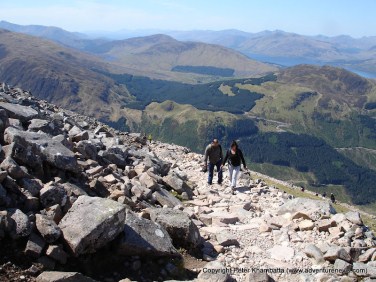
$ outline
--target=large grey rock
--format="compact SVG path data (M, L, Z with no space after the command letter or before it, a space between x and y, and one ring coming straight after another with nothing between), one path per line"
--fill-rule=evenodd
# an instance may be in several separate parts
M239 242L234 234L229 231L223 230L225 231L219 232L216 235L216 241L217 241L219 245L224 246L224 247L234 245L238 246L239 244Z
M126 159L127 157L127 153L120 147L111 147L107 149L107 150L99 152L99 155L110 163L116 164L117 166L121 167L125 167L126 163L127 165Z
M46 255L51 258L57 261L61 264L66 264L68 257L67 253L63 250L62 246L54 245L50 245L46 251Z
M348 262L351 262L352 259L350 255L344 248L337 246L333 246L328 249L324 256L324 259L330 261L330 262L334 262L336 259L340 259L344 260Z
M52 243L59 239L61 235L61 231L57 224L46 216L40 214L36 214L36 226L39 232L47 243Z
M185 192L190 196L192 196L192 190L190 186L183 180L176 175L174 174L170 174L164 177L163 176L163 180L166 185L171 188L178 193L181 194Z
M314 259L315 264L321 264L325 262L323 254L319 248L315 245L314 244L310 244L305 247L304 252L307 256Z
M179 256L178 252L173 245L170 236L164 228L150 220L139 217L132 212L128 210L125 223L124 232L118 244L118 250L119 254L126 255L153 256Z
M62 185L54 183L49 183L51 184L46 184L43 189L40 190L40 200L42 204L45 208L48 207L58 204L58 205L63 206L66 204L67 200L67 195L66 191Z
M154 168L155 172L160 175L162 176L166 176L169 172L171 167L171 163L166 162L159 159L159 158L148 156L146 156L144 160L144 163L146 167L146 170L150 168Z
M288 213L293 214L300 211L306 214L313 220L317 220L323 215L328 215L336 213L334 209L328 201L316 200L305 198L295 198L288 201L278 209L278 214L281 215Z
M84 141L79 141L76 145L76 146L75 150L80 153L85 157L83 158L89 159L96 160L98 155L97 148L90 140L82 140Z
M154 198L160 205L165 206L165 205L171 208L176 207L174 206L182 205L181 201L174 196L166 190L162 188L159 189L152 194Z
M358 262L354 262L356 263L353 263L353 272L357 275L355 276L364 277L369 277L376 278L376 267L371 265Z
M20 180L21 186L29 192L32 196L37 197L40 195L40 191L43 187L43 186L42 182L38 179L36 179L24 178Z
M24 164L32 167L35 165L40 165L40 161L45 161L50 165L61 169L76 172L80 171L78 164L73 152L59 142L50 138L47 134L43 133L27 132L19 130L13 127L8 127L4 133L4 140L9 144L14 142L16 146L12 150L12 156L16 161L20 160Z
M149 173L144 172L139 176L139 180L142 185L153 191L154 191L159 187L157 181L148 174Z
M183 247L187 249L194 248L198 246L201 241L201 237L198 228L189 217L187 213L179 210L174 210L170 208L165 208L161 209L148 209L150 216L151 220L159 224L164 227L172 239L175 247Z
M369 261L376 252L376 248L371 248L367 250L364 253L359 256L358 261L361 262L365 262Z
M40 257L46 244L42 237L41 237L35 233L32 233L30 236L25 248L25 254L32 257L36 258Z
M7 112L8 116L8 117L21 120L21 122L26 122L38 116L38 112L30 107L20 105L16 104L0 102L0 108L5 110Z
M94 280L81 274L82 273L72 272L64 272L50 271L46 271L42 273L36 278L36 282L94 282L97 280Z
M8 172L9 175L14 179L19 179L27 177L29 177L28 172L23 169L9 156L5 158L0 165L0 168Z
M31 228L30 221L27 215L24 214L21 210L17 209L9 209L7 214L8 230L9 234L11 238L16 239L29 236L31 232Z
M340 259L336 259L334 263L334 269L339 270L341 275L348 274L352 269L352 265L349 263L345 261Z
M80 196L74 203L67 213L63 218L59 224L59 226L63 234L63 238L68 245L75 256L86 253L91 253L104 246L111 241L122 232L126 213L125 206L117 202L107 199L85 196Z
M197 278L197 282L209 282L207 281L214 282L226 282L230 281L231 278L226 269L220 262L216 261L212 261L212 262L207 263L199 274Z
M350 211L346 213L345 212L345 217L351 222L354 224L361 225L363 225L363 223L360 215L359 212L354 211Z

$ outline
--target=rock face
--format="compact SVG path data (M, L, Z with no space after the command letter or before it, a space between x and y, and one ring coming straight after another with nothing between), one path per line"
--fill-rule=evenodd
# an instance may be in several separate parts
M174 210L169 208L163 209L149 209L150 216L151 220L159 224L165 228L172 239L174 246L179 247L183 247L187 249L195 248L199 245L201 241L201 237L198 228L188 216L186 213L178 210Z
M47 134L43 133L27 132L19 130L13 127L8 127L4 133L4 140L9 144L14 143L19 153L13 151L12 156L24 163L26 165L32 166L36 164L41 166L41 161L45 161L51 165L57 168L74 172L80 171L74 153L59 142L50 138ZM34 154L33 158L29 158L22 156L22 152L26 153L31 150Z
M149 220L142 218L140 218L132 212L127 212L126 220L125 221L124 234L118 246L118 252L123 255L156 256L180 256L173 245L170 237L166 230L161 226Z
M0 108L5 110L7 113L8 117L16 119L18 119L22 122L26 122L38 116L38 112L35 110L29 107L16 104L15 104L0 102Z
M60 222L59 226L62 232L64 240L69 246L73 254L77 256L81 254L94 252L99 248L104 246L122 232L126 213L125 206L111 200L96 197L80 196Z
M282 215L288 213L293 214L297 212L301 212L308 215L311 219L315 220L319 219L323 215L328 215L336 213L334 209L329 202L325 201L321 201L304 198L296 198L286 202L279 210L278 213Z

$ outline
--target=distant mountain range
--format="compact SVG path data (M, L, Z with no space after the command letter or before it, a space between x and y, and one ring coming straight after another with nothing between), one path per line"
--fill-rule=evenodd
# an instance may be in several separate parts
M69 32L59 28L32 25L27 27L0 21L0 28L46 38L67 46L86 51L95 52L101 49L103 44L108 47L114 39L119 40L117 45L125 39L161 34L168 35L180 41L199 42L220 45L240 52L253 59L271 64L277 64L285 67L300 64L317 64L322 65L327 64L342 67L370 78L376 78L376 36L358 38L342 35L333 37L323 36L308 36L280 31L264 31L256 33L252 33L235 30L212 31L208 30L186 31L141 30L131 31L125 30L117 32L97 32L90 35ZM213 61L217 61L214 56Z

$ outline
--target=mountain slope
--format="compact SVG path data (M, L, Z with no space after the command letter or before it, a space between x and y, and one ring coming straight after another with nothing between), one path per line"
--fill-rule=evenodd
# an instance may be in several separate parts
M168 73L172 71L174 67L181 66L197 66L222 68L228 68L233 69L235 76L245 76L274 71L277 69L272 66L252 60L241 54L232 50L216 45L192 42L181 42L165 35L155 35L145 37L133 38L121 41L114 41L103 44L97 51L97 53L117 64L130 68L148 71L153 70L159 70Z
M86 114L98 116L110 111L101 105L116 94L114 93L125 94L125 90L115 84L114 81L107 77L91 70L92 68L105 69L109 66L97 58L71 49L65 48L49 41L34 37L4 30L0 30L0 79L10 84L30 90L38 95L38 97Z

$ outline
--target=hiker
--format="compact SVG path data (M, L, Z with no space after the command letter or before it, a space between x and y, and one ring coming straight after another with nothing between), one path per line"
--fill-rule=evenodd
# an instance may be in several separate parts
M322 197L325 198L326 198L326 192L323 192Z
M242 151L238 148L238 144L234 141L233 141L229 150L227 150L226 155L223 162L221 167L223 167L226 163L228 159L229 167L228 165L229 171L229 176L231 184L231 190L234 192L235 187L236 189L236 184L239 172L240 172L241 164L242 162L245 170L247 168L246 164Z
M332 203L335 203L335 197L333 193L332 192L330 198Z
M208 176L208 184L211 185L213 180L214 167L218 168L217 169L218 175L218 184L222 184L222 171L221 166L223 157L221 144L220 146L218 139L214 139L211 144L210 144L206 147L204 165L204 166L206 170L208 166L209 175ZM209 165L207 164L209 159Z
M301 187L301 191L304 192L305 190L305 188L303 187Z
M152 136L150 133L148 136L149 143L151 144L152 142Z

